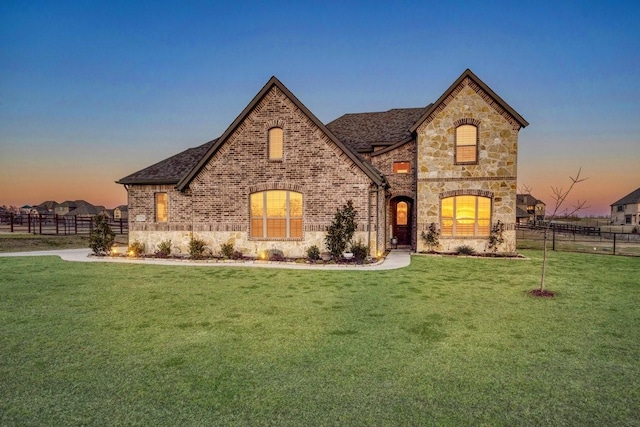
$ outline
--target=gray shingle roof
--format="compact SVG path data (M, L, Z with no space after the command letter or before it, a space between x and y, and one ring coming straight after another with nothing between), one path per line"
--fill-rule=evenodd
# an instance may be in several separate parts
M612 204L610 205L613 206L631 204L635 204L640 203L640 188L639 188Z
M392 109L385 112L377 112L346 114L327 124L327 128L332 132L344 143L359 152L368 152L373 151L373 145L379 145L386 146L412 139L411 127L418 120L428 107L422 108L412 108Z
M191 171L217 139L215 139L197 147L188 149L153 165L120 179L117 183L122 184L177 184L185 175Z

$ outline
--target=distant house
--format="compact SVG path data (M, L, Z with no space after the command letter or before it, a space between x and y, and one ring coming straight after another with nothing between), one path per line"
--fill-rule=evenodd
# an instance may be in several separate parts
M611 223L618 225L636 225L640 224L640 188L639 188L625 196L611 205Z
M271 78L221 136L200 146L189 149L119 180L128 192L129 222L129 239L141 241L149 251L168 238L185 252L192 237L202 239L214 250L230 240L244 255L254 256L275 247L290 257L301 257L312 244L324 249L325 232L337 209L350 200L356 208L358 228L353 239L366 245L373 256L386 250L392 237L398 244L417 251L428 250L422 235L434 223L440 231L440 250L451 251L463 244L483 252L488 246L492 224L499 221L507 226L499 252L515 252L515 236L518 133L528 122L472 72L466 69L434 102L419 108L402 108L372 113L346 114L327 124L322 123L296 96L275 77Z
M46 214L55 213L55 207L59 204L55 201L46 201L42 203L41 203L35 207L40 214Z
M113 210L113 218L117 220L120 219L128 219L128 206L126 205L122 205L117 207Z
M518 224L534 223L545 219L546 209L546 204L530 194L517 194L516 201L516 216Z

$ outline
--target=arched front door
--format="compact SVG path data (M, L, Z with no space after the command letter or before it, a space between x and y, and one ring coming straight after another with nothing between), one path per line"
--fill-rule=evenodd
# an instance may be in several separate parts
M398 241L398 245L411 245L412 215L412 201L408 198L398 198L392 200L391 206L392 210L392 220L393 236L397 237Z

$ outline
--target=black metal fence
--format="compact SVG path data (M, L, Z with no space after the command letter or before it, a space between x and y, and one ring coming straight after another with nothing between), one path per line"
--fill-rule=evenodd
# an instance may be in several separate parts
M552 224L548 230L547 239L547 248L551 250L574 252L597 253L604 254L634 256L640 256L640 233L622 233L603 231L596 227L580 227ZM545 227L519 226L516 230L517 245L519 249L543 249Z
M0 232L21 233L55 235L90 234L93 227L93 217L69 216L54 214L24 214L2 213L0 216ZM128 233L128 221L125 219L110 219L109 224L113 231L118 234L124 234Z

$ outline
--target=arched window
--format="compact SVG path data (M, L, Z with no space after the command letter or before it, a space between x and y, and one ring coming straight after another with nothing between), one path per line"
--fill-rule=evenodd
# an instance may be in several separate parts
M406 226L408 222L408 206L407 202L403 201L397 203L396 208L396 224L398 225L402 225Z
M441 230L442 236L479 236L484 237L489 236L490 232L491 206L491 198L472 195L461 195L441 199Z
M283 128L275 127L268 130L268 150L269 160L283 160Z
M251 238L302 238L302 194L294 191L276 190L270 190L261 192L251 193L250 198L251 234Z
M477 152L478 130L477 126L466 124L456 127L455 136L456 139L455 144L455 164L472 164L477 163Z

